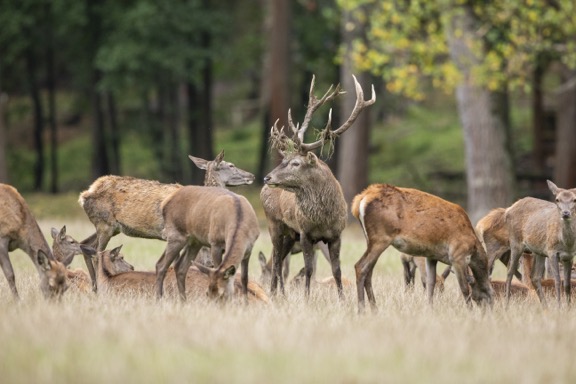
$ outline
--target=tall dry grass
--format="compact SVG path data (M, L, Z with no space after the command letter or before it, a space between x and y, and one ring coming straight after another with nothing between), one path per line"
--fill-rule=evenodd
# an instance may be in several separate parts
M507 309L499 300L491 311L466 308L453 276L447 280L445 293L436 296L434 306L429 308L421 286L409 293L404 290L400 262L396 252L390 251L382 257L373 275L380 312L358 316L355 288L348 290L344 301L340 303L334 289L315 288L307 302L300 291L288 291L286 297L278 297L269 305L246 306L238 303L223 306L202 301L182 303L174 299L157 300L127 296L101 296L70 293L59 303L45 301L39 293L37 276L27 256L18 251L11 254L22 299L20 303L13 302L4 278L0 278L0 382L5 383L92 383L111 382L134 383L234 382L243 383L398 383L432 382L453 383L548 383L575 382L573 337L576 333L576 318L572 309L556 309L553 299L549 309L544 311L534 298L513 301ZM128 238L121 235L113 238L110 247L124 243L125 257L139 269L152 269L164 246L163 242ZM342 254L343 274L354 281L353 265L365 249L364 239L353 223L345 232ZM84 220L68 223L44 220L40 223L47 236L51 226L68 225L68 233L81 239L93 230ZM269 237L263 233L254 250L253 259L259 250L270 253ZM320 257L318 277L329 276L328 264ZM258 262L251 259L251 277L258 277ZM295 255L292 270L296 272L303 261ZM77 259L73 265L81 267L83 262Z

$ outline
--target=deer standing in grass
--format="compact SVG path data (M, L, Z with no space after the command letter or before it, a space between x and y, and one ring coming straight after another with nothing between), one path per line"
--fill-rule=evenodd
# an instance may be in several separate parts
M433 195L414 189L397 187L385 184L373 184L355 197L352 204L352 213L361 223L367 242L367 250L355 265L359 312L364 310L364 291L367 295L373 311L377 308L372 286L372 275L375 264L382 253L391 245L401 252L426 257L427 271L426 287L429 300L431 304L436 281L436 265L438 261L452 266L467 304L471 298L478 303L492 304L492 290L489 282L487 257L467 215L461 207ZM473 272L474 282L469 285L468 268Z
M95 233L81 243L95 247L99 251L105 250L110 239L121 232L128 236L163 240L162 233L164 226L164 221L162 216L161 205L164 200L182 187L178 184L165 184L154 181L122 176L103 176L94 181L88 189L80 194L79 202L96 229ZM216 187L233 186L252 184L255 175L235 167L232 163L224 161L224 150L212 162L191 156L188 157L200 168L206 170L205 184ZM95 272L90 258L85 256L85 261L95 288Z
M28 206L17 190L8 184L0 184L0 264L14 297L18 298L14 272L8 253L19 248L29 255L36 268L40 278L40 288L45 297L61 297L67 288L65 266L54 258L46 240Z
M250 255L254 244L260 233L257 217L253 208L246 198L223 188L194 186L187 186L179 189L166 199L161 206L164 222L163 238L168 242L166 248L156 265L157 278L156 285L157 298L163 295L163 282L169 266L176 260L175 269L180 297L184 300L186 296L185 285L187 271L202 246L210 246L215 268L204 267L210 279L210 286L215 288L209 292L212 297L230 297L234 292L233 278L239 265L242 264L241 277L243 292L247 296L248 282L248 267ZM187 251L178 257L183 247L187 247ZM220 284L224 279L228 284Z
M123 257L120 253L121 246L113 249L100 252L96 252L93 248L82 245L83 251L88 255L94 258L98 258L97 280L100 293L113 293L117 294L128 293L135 293L147 295L153 295L155 291L156 273L152 271L125 271L122 269ZM188 271L186 278L187 283L186 288L187 296L197 298L206 297L209 290L223 292L224 288L211 288L209 276L201 271L195 266L191 266ZM248 286L248 300L252 302L268 303L268 297L261 287L253 281L249 281ZM167 291L175 295L177 291L176 279L174 274L168 274L166 278ZM235 287L239 289L234 291L238 295L242 290L240 279L236 278L234 282ZM229 281L222 281L223 285L227 285Z
M548 186L555 198L555 202L549 202L544 200L528 197L519 200L505 211L505 219L510 238L511 258L506 281L506 296L509 300L511 280L518 267L520 256L525 252L533 253L534 259L534 264L531 276L531 280L536 290L541 303L546 304L541 283L545 270L545 258L549 257L556 290L557 299L559 306L561 302L561 293L559 267L559 260L564 264L564 290L567 304L571 303L571 274L573 259L576 254L576 189L565 189L559 188L548 179Z
M275 123L271 131L271 141L274 148L279 150L283 158L281 163L264 178L265 185L262 189L260 195L268 223L269 230L273 245L273 258L274 270L271 282L271 292L275 294L279 281L281 290L284 294L284 285L282 271L282 263L292 248L295 242L299 241L303 252L306 271L305 293L309 296L314 256L313 245L321 240L328 245L332 272L336 283L338 294L342 298L342 288L340 262L341 233L346 225L347 215L347 207L341 187L328 166L311 151L321 147L328 141L346 131L353 123L362 110L375 102L375 92L372 86L372 98L366 101L361 87L354 76L357 100L351 115L337 130L331 130L331 111L326 125L319 140L308 144L304 142L304 136L314 112L321 106L341 94L340 87L330 88L320 100L314 94L314 78L312 79L307 110L301 126L294 126L290 111L288 111L288 122L292 135L291 139Z

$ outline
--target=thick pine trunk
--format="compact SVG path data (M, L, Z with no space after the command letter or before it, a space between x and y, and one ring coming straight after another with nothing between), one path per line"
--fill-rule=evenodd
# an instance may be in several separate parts
M6 101L7 97L3 93L2 86L0 82L0 183L8 183L8 170L7 163L6 144L5 119L4 114ZM0 79L1 82L1 76Z
M576 71L564 69L563 77L566 85L561 88L558 96L557 121L556 145L555 156L554 181L557 185L563 188L576 188L576 87Z
M36 191L41 191L44 180L44 141L43 137L44 131L44 116L39 86L37 79L36 58L30 47L26 53L27 70L28 72L29 90L32 103L34 121L33 138L35 153L33 185L33 189Z
M507 207L512 203L514 195L514 177L512 157L510 153L507 104L505 93L499 94L477 85L472 77L472 69L481 63L479 58L470 46L475 42L476 21L472 13L467 7L463 7L461 12L453 16L449 39L450 53L463 75L463 82L457 87L456 94L460 118L463 127L466 153L467 186L468 192L467 210L473 223L480 219L491 209L497 207Z

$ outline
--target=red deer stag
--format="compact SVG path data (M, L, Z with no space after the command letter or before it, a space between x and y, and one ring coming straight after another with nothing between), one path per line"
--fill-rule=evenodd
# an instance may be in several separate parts
M556 283L556 289L558 305L560 305L561 286L559 271L559 260L564 265L564 289L567 305L571 300L571 274L573 259L576 254L576 189L565 189L559 188L548 179L548 186L555 198L555 202L549 202L544 200L528 197L519 200L505 211L505 219L510 237L511 260L509 265L506 282L506 296L509 301L511 280L518 267L520 256L525 252L533 253L534 263L531 276L531 281L536 290L541 303L546 305L541 283L545 270L545 258L549 256L553 276Z
M312 143L304 143L304 137L314 112L321 106L342 93L339 86L332 87L318 100L314 94L314 76L310 88L308 107L301 126L294 125L290 110L288 112L288 122L292 138L288 137L283 127L279 129L276 122L271 130L271 145L280 152L283 158L281 163L264 178L265 185L262 189L260 195L266 216L273 245L273 256L274 271L271 282L271 293L276 293L278 282L283 293L284 285L282 270L282 263L292 248L295 242L299 241L303 252L306 271L305 293L309 296L314 256L313 245L320 241L327 243L329 251L332 271L336 283L338 294L342 298L342 290L340 260L341 233L346 225L347 215L347 206L341 187L328 166L315 155L312 151L323 146L326 141L332 140L346 131L353 123L364 108L374 103L376 98L373 86L371 100L365 100L362 88L354 76L357 101L350 116L338 129L332 130L331 123L331 109L325 129L320 133L320 139Z
M465 300L468 304L471 298L478 303L492 304L492 294L488 274L488 261L484 250L476 235L467 215L461 207L433 195L414 189L397 187L385 184L373 184L355 197L352 204L352 213L361 223L367 242L367 250L355 265L359 312L364 310L364 291L367 295L373 311L377 308L372 286L372 273L379 256L391 245L401 252L426 257L427 269L427 278L426 285L428 297L431 304L436 281L436 265L438 260L452 266ZM472 271L475 281L471 284L472 292L470 296L468 268Z
M161 204L166 198L182 187L178 184L165 184L154 181L122 176L103 176L94 181L88 189L80 194L79 202L96 229L96 233L82 242L95 248L99 251L103 251L112 237L121 232L128 236L162 240L162 231L164 227L164 222L162 217ZM200 168L206 170L205 183L217 187L245 185L253 182L254 176L250 173L236 167L231 163L224 161L224 150L212 162L191 156L190 159ZM90 259L85 256L85 261L94 285L95 283L95 271Z
M247 295L248 273L248 263L253 246L260 233L257 218L253 208L246 198L223 188L195 186L187 186L181 188L168 197L161 205L164 222L163 236L167 243L166 249L156 265L157 277L156 296L161 297L163 293L163 282L169 266L177 259L175 267L179 292L182 299L186 298L185 284L187 271L202 246L210 246L213 259L217 268L206 268L211 278L210 294L214 296L230 296L234 289L232 278L241 262L242 266L241 277L244 295ZM223 280L227 282L224 292L219 291ZM186 245L188 250L178 258L180 252Z
M66 270L65 266L54 258L46 240L28 206L17 190L8 184L0 184L0 264L14 297L18 299L18 293L16 288L14 271L8 253L19 248L29 255L37 270L40 277L40 288L45 297L61 297L67 288Z

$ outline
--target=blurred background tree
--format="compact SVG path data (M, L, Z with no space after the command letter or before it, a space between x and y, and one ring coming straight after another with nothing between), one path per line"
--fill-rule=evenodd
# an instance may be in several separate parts
M216 150L225 149L227 158L258 175L259 181L276 160L267 143L269 128L277 118L283 125L290 107L296 122L304 115L311 76L316 73L317 93L324 92L330 84L340 82L348 93L334 106L334 126L354 102L351 74L356 74L366 93L373 82L379 99L335 145L335 152L328 160L341 182L348 201L370 182L386 182L423 189L465 205L474 221L492 207L509 205L515 198L527 194L548 198L543 181L551 177L562 187L576 186L576 105L576 16L573 0L492 2L444 0L428 1L324 0L273 1L151 0L87 0L74 3L62 0L5 0L0 7L0 181L9 181L23 191L77 191L107 172L156 179L166 182L201 183L203 175L188 162L186 154L212 159ZM311 125L323 127L328 109L324 107Z

